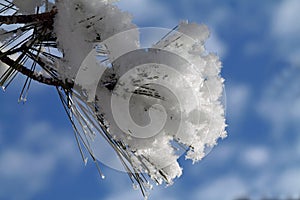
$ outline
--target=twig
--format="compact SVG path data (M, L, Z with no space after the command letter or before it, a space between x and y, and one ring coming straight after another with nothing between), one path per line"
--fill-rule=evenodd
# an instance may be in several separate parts
M55 8L54 8L49 12L39 14L25 15L4 16L0 16L0 23L7 24L7 25L16 24L26 24L36 22L48 22L52 25L54 17L57 13L57 9Z
M37 81L44 84L54 86L60 86L64 88L65 89L70 89L71 83L63 83L63 82L59 80L54 80L56 79L49 77L51 78L46 77L41 74L37 74L36 72L32 71L24 66L18 63L11 59L7 56L1 56L0 59L1 61L15 70L32 79L33 80ZM0 50L0 54L2 55L3 54ZM40 62L39 64L41 64Z

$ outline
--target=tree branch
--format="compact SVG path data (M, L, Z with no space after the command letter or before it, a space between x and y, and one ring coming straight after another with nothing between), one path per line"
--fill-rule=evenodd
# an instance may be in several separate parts
M53 20L56 14L57 14L57 10L58 9L54 8L49 12L38 14L26 15L22 15L4 16L0 16L0 23L9 25L14 24L24 24L36 22L48 22L52 24L53 24Z
M74 84L73 83L72 81L68 80L64 81L54 77L46 77L41 74L38 74L38 73L27 68L21 64L8 57L9 56L1 51L0 52L0 61L1 61L15 70L28 77L33 80L37 81L44 84L53 86L57 87L61 87L68 90L72 88ZM41 22L47 29L52 30L53 26L54 18L57 13L57 10L58 9L54 8L49 12L39 14L25 15L4 16L0 16L0 23L9 25L12 24L20 24L37 23ZM39 57L33 60L38 63L41 67L47 71L48 67ZM14 51L22 51L24 47L24 46ZM10 54L12 53L11 51Z
M32 71L29 69L11 59L7 56L1 56L0 59L2 62L11 67L15 70L28 77L34 80L47 85L62 87L65 89L70 89L73 87L73 83L68 81L67 80L65 84L63 81L49 77L49 78L44 76L41 74L37 74L36 72ZM42 61L38 64L42 65ZM4 54L1 52L0 50L0 54ZM43 67L45 66L40 66Z

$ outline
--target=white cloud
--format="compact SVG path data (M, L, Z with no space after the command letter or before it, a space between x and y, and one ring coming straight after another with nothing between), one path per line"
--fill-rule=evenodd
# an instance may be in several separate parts
M253 147L243 151L241 147L240 149L242 151L239 155L248 157L249 161L252 159L255 163L257 171L255 173L251 172L248 168L240 167L240 174L236 167L231 169L237 170L236 174L228 173L223 176L213 176L213 181L206 181L206 184L202 184L196 187L192 196L192 199L227 200L233 200L238 198L247 197L251 199L260 199L265 196L276 198L284 196L299 195L300 171L298 168L291 165L283 159L288 152L284 153L280 150L272 151L275 156L273 161L269 152L270 149L262 147ZM281 165L286 166L284 171L276 166ZM278 151L282 153L282 155L278 155ZM253 162L248 164L253 166Z
M268 149L264 147L250 147L242 152L241 154L241 158L240 159L242 163L243 164L248 167L256 168L258 169L262 167L266 164L267 164L270 158L270 154Z
M9 144L9 146L2 146L3 148L0 153L0 183L1 187L0 194L0 199L31 199L38 193L44 190L53 180L51 177L58 166L62 164L72 171L77 170L75 162L77 162L76 157L78 154L74 145L72 145L73 141L72 137L64 136L63 131L58 131L51 127L48 123L40 122L29 123L30 125L15 142Z
M221 200L219 199L226 200L232 200L236 198L245 196L248 194L246 185L244 183L240 178L234 175L230 176L223 177L217 180L211 184L205 187L201 187L194 195L194 199L200 199L217 200Z
M0 175L1 179L0 182L2 188L0 194L0 198L17 199L31 199L33 195L43 189L47 183L47 180L54 168L53 159L47 155L34 155L30 153L16 150L6 150L1 154L0 159L0 168L1 170Z
M271 126L273 130L273 135L281 135L286 132L288 128L293 128L300 131L299 121L300 115L300 93L299 89L300 81L299 77L300 75L300 68L295 67L293 68L287 68L282 71L264 90L262 99L258 105L258 113L265 119L270 122Z
M275 39L275 42L279 51L278 54L294 65L299 65L300 61L299 57L300 57L299 45L300 33L300 28L298 20L300 17L300 1L296 0L291 0L287 1L282 1L274 11L271 31Z
M265 168L261 173L265 174L269 172L272 174L268 179L267 183L272 184L267 188L271 194L280 195L292 195L299 192L300 171L293 166L299 162L299 154L300 152L299 147L300 143L299 136L300 126L299 122L300 116L300 92L299 88L300 82L300 67L291 67L285 69L280 73L269 84L263 91L263 95L257 107L258 113L262 118L262 119L267 121L271 130L270 137L269 137L271 141L275 141L273 146L269 147L269 150L265 149L266 153L261 153L261 155L265 154L262 159L261 166L269 164L267 169ZM271 162L273 166L269 166Z
M291 0L287 1L283 1L279 4L278 8L274 10L273 28L274 34L275 34L280 37L284 37L287 39L291 37L299 37L300 29L299 23L298 19L300 18L300 11L299 13L300 7L300 2L297 0Z
M276 191L282 195L290 196L291 195L300 195L299 191L300 179L300 172L299 168L291 168L293 169L289 169L280 174L275 184L275 191Z

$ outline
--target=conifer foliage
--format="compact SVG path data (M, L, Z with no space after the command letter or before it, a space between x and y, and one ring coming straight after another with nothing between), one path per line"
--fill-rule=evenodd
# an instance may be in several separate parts
M209 35L208 27L182 21L172 30L167 32L151 46L146 48L142 47L141 30L133 24L131 15L122 11L115 5L113 0L58 0L54 1L40 0L0 0L0 85L5 90L19 73L26 78L21 90L19 101L26 102L31 83L35 81L55 87L73 127L77 144L84 162L87 162L86 152L96 165L102 178L104 178L100 168L101 157L97 152L99 148L99 139L106 141L114 151L124 168L135 188L139 188L146 199L153 183L171 185L174 179L182 175L182 169L177 160L183 155L194 162L200 161L206 154L207 149L216 145L218 138L226 138L224 105L221 100L224 80L220 77L221 63L216 55L205 51L205 42Z

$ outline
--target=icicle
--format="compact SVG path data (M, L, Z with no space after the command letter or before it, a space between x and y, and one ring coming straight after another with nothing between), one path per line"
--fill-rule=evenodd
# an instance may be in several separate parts
M144 196L144 200L148 200L149 199L149 195L150 195L147 191Z
M148 181L149 182L145 183L145 187L150 190L154 189L153 188L153 185Z
M101 174L101 178L104 179L106 178L104 174Z
M134 190L138 190L139 189L139 185L135 183L132 185L132 186Z
M84 160L84 162L85 166L86 166L88 162L88 158L87 156Z
M18 103L22 103L20 102L25 103L27 102L27 98L22 96L18 99Z

